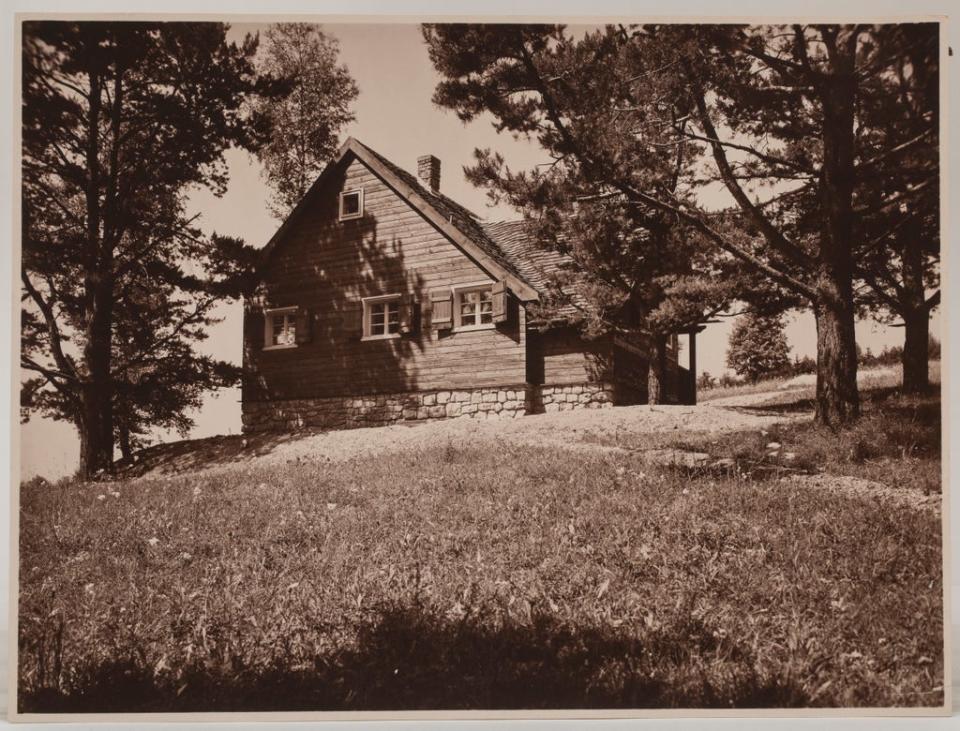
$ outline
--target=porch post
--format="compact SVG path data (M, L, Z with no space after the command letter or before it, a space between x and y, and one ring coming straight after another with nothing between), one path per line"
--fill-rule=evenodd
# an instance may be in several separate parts
M689 333L689 377L691 382L690 387L690 403L694 406L697 402L697 381L696 358L696 329L691 329Z

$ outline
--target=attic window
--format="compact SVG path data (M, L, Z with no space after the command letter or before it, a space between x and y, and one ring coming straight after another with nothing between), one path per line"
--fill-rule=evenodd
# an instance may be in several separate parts
M341 192L339 198L339 221L361 218L363 215L363 188Z

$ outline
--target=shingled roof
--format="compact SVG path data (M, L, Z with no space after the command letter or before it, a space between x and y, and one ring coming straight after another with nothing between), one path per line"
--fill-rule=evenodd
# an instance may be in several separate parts
M550 279L561 267L572 262L570 257L557 251L545 248L536 241L533 225L523 220L484 223L484 229L489 237L496 243L522 275L541 295L546 293ZM562 318L576 315L579 309L571 303L557 309L555 317ZM574 288L563 288L564 292L580 305L584 304L582 297Z

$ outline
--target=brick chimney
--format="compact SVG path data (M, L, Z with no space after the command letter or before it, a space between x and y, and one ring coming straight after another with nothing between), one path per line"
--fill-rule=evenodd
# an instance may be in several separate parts
M439 192L441 163L439 159L432 155L426 155L418 158L417 163L417 172L421 183L435 193Z

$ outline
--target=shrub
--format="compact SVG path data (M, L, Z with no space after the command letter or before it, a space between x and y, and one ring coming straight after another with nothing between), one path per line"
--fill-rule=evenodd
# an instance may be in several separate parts
M858 345L858 364L865 367L901 365L904 348L896 346L885 346L878 354L874 354L869 347L862 351ZM928 340L928 356L930 360L939 360L941 356L941 342L931 334Z
M719 386L724 388L728 388L740 385L740 381L736 378L726 373L720 377L718 382Z
M792 375L799 375L816 373L817 367L816 360L809 356L803 356L802 358L796 357L791 365Z

